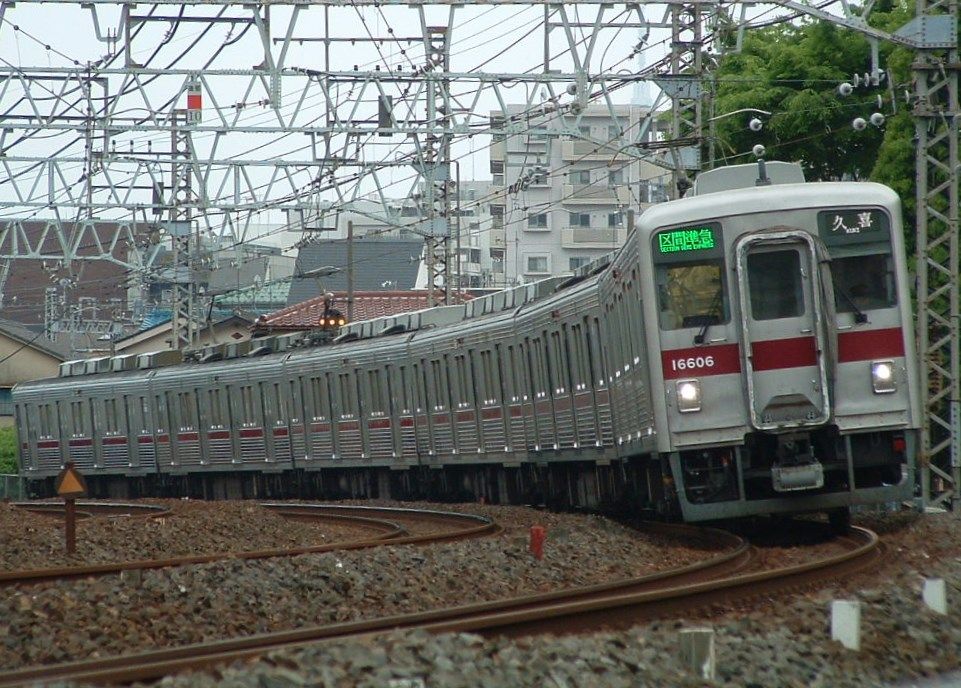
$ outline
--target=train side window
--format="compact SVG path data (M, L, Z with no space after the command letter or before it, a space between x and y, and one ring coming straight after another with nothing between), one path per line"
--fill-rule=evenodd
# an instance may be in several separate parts
M217 388L208 389L208 402L209 422L211 427L220 427L223 423L223 418L220 403L220 390Z
M837 312L852 312L892 307L897 304L893 258L888 252L878 254L838 257L832 258L831 269L834 286L836 308Z
M84 414L85 412L84 405L82 401L71 402L71 412L73 424L73 434L82 436L86 433L84 431L85 427Z
M504 398L506 402L512 402L517 400L518 388L514 362L515 356L515 345L508 345L506 349L506 355L504 359L504 369L506 373L502 378L504 389Z
M104 399L105 431L107 433L114 433L118 431L118 424L116 399L112 398Z
M698 328L727 322L729 318L729 306L722 260L713 260L704 262L657 265L656 280L661 328L667 330L687 328Z
M415 380L418 390L418 405L416 410L419 412L428 410L430 406L428 395L429 384L427 378L427 367L425 359L421 359L420 363L415 365Z
M38 406L39 414L39 429L41 437L52 437L52 428L50 408L50 404L42 404Z
M383 415L385 411L383 383L382 382L380 370L369 370L368 375L369 390L370 392L369 405L367 410L370 415Z
M756 320L769 320L801 316L804 311L800 254L796 249L781 250L748 254L747 266L752 317Z
M148 397L140 397L141 416L143 420L142 428L148 432L151 426L150 420L151 416L150 409L150 403Z
M555 384L555 393L562 394L569 392L570 384L569 360L565 349L565 345L560 332L555 331L550 334L550 340L551 344L550 349L553 376L552 379Z
M314 420L323 420L328 417L329 409L328 391L326 378L322 376L310 378L310 390L313 413Z
M392 391L397 407L398 412L407 414L411 412L411 403L408 386L408 370L407 366L401 365L396 368L396 380L397 384L392 386Z
M454 401L457 408L464 408L471 405L470 384L467 363L467 357L462 354L454 355L454 382L451 389L455 391L456 397Z
M253 425L255 420L254 405L252 387L250 386L244 386L240 388L241 396L241 404L242 408L243 422L247 424Z
M174 424L171 418L175 408L172 402L173 398L171 392L165 392L164 394L157 397L158 409L159 416L157 424L159 430L165 430L169 431L173 428Z
M355 418L357 406L357 398L356 385L351 372L339 374L339 392L341 403L341 419Z
M180 412L181 424L184 429L193 429L195 426L195 416L194 412L195 408L193 394L190 392L179 392Z

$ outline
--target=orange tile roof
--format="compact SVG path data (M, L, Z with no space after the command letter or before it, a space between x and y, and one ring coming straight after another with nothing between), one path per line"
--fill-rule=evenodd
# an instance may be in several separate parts
M420 310L428 307L427 291L360 291L354 293L353 322ZM319 327L319 321L325 310L324 296L318 296L257 318L254 329L256 334L263 334L304 330ZM347 315L347 292L333 292L333 307ZM461 298L468 301L472 296L464 294Z

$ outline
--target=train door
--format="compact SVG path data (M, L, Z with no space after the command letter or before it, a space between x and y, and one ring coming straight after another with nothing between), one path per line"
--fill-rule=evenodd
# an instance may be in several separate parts
M305 411L302 376L296 375L289 380L290 435L292 456L295 462L303 459L306 455L305 426L306 411Z
M290 463L289 430L286 425L284 404L280 392L280 383L273 381L259 382L259 396L262 404L263 414L263 458L266 463Z
M818 263L813 238L805 232L787 230L747 236L738 242L736 249L744 365L752 426L760 430L775 430L825 423L830 415L828 394L822 305L817 277Z
M171 402L171 391L155 395L155 444L158 467L174 466L176 462L176 457L173 451L171 437L173 430L173 424L170 416Z
M415 424L416 420L414 415L416 406L414 392L410 377L416 372L416 365L412 367L406 363L393 368L394 374L391 389L394 404L392 417L397 420L398 445L398 455L404 463L416 463L418 458Z
M430 405L427 392L428 387L427 374L427 362L423 358L413 364L413 376L412 380L415 430L417 449L419 457L426 457L433 456L434 452L432 442L432 422Z
M33 409L38 408L37 404L25 403L14 405L15 423L16 427L21 429L23 434L19 437L20 447L20 468L27 470L37 470L38 465L36 449L38 441L36 426L36 418L33 414Z
M327 373L318 373L313 377L309 378L309 390L308 399L310 400L308 444L308 455L311 460L327 460L332 458L334 454L333 436L331 416L331 409Z
M125 398L129 410L130 426L129 430L131 446L136 448L137 466L143 471L157 471L157 462L156 445L153 431L154 425L151 412L149 396L138 395Z
M231 435L229 415L227 408L227 393L215 382L215 386L209 387L206 391L206 400L201 395L201 438L203 442L203 453L210 464L232 464L234 457L234 449Z

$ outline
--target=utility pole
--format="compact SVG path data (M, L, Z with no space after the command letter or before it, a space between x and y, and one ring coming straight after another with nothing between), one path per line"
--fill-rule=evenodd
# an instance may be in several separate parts
M354 278L353 237L353 220L348 220L347 227L347 318L348 322L353 322L354 308Z
M450 303L451 285L451 136L448 132L451 115L450 79L433 80L428 84L427 119L443 130L441 133L428 133L424 138L424 143L419 160L425 182L425 208L427 216L427 225L425 229L425 250L427 254L427 273L428 306ZM428 66L445 73L450 71L450 38L453 28L455 6L449 8L448 26L425 26L425 42Z
M936 506L958 502L961 485L961 344L959 296L959 177L959 127L961 120L959 105L959 75L961 71L956 33L959 19L958 0L916 0L916 19L898 33L921 36L913 66L915 92L913 113L916 133L916 169L918 284L918 335L924 390L924 427L921 450L922 496L924 505Z

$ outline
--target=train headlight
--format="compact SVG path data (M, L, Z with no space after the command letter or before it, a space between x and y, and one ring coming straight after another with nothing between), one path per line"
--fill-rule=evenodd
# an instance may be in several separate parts
M882 361L873 361L871 364L871 370L872 386L875 393L891 393L896 391L897 386L895 380L895 369L894 362L889 360Z
M678 410L683 413L701 411L701 390L699 381L695 379L688 379L686 380L679 380L676 384L677 400Z

